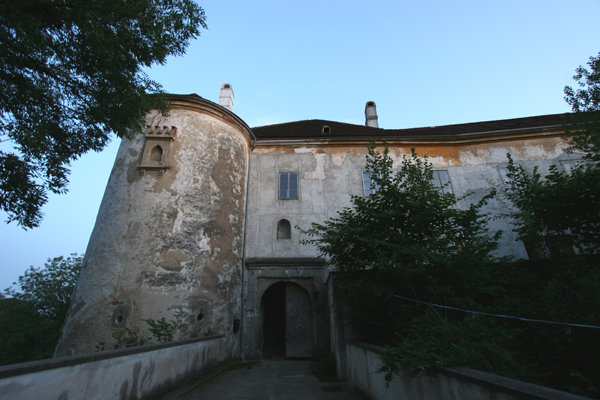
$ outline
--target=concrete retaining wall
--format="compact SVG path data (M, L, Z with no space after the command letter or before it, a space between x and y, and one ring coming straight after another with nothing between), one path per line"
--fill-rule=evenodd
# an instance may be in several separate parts
M169 388L189 378L206 371L206 369L232 357L227 348L224 336L213 336L200 339L193 339L181 342L97 353L93 355L59 359L45 360L0 367L0 399L13 400L57 399L61 400L92 399L133 399L146 398Z
M549 400L583 400L587 398L499 376L465 368L446 368L430 376L421 376L413 377L405 371L393 379L387 388L383 373L377 372L382 365L381 356L383 348L362 343L352 343L346 345L346 378L348 383L359 388L375 400L422 400L429 399L446 400L483 399L506 400L528 399Z

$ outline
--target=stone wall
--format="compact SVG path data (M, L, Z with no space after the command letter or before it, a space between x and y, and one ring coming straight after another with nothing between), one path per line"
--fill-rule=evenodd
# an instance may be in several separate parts
M182 342L97 353L92 355L32 362L0 367L0 400L65 399L71 400L130 399L147 398L169 389L187 379L192 378L229 359L230 355L226 339L222 336L216 336Z
M349 384L356 386L374 400L426 400L430 399L443 400L482 399L509 400L523 400L527 399L546 400L591 400L591 399L491 374L465 368L450 368L442 369L431 375L412 376L408 371L404 370L398 375L394 376L391 382L387 386L383 373L378 372L382 365L381 356L383 348L362 343L351 343L346 345L346 357L345 376Z

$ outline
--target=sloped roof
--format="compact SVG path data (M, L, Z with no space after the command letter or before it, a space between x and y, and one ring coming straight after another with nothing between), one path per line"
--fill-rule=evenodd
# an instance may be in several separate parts
M321 140L352 139L358 140L371 138L404 139L447 139L478 136L493 136L497 134L501 134L531 131L541 132L548 131L555 131L561 127L567 114L553 114L540 116L480 122L429 127L402 129L384 129L324 120L306 120L251 128L257 139L270 141L283 140ZM323 126L329 126L329 133L323 133Z

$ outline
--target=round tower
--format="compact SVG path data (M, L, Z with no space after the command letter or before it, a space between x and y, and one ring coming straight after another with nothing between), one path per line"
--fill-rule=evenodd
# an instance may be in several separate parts
M221 106L195 95L169 95L171 107L168 117L154 111L146 117L146 131L122 142L101 205L85 256L82 270L56 352L56 356L85 353L115 348L123 335L136 335L140 338L151 337L146 320L159 320L163 318L176 324L175 340L217 334L226 334L233 356L238 351L240 308L242 287L241 274L249 152L254 139L249 127L231 111L233 93L228 85L232 101Z

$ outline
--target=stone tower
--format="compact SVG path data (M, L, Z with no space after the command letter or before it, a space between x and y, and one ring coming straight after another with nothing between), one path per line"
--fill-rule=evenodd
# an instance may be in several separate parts
M145 320L165 318L178 324L175 339L225 333L233 356L238 353L240 309L242 286L241 277L249 153L254 141L250 128L232 112L233 92L228 84L220 95L232 97L222 106L195 95L169 95L171 109L167 117L155 112L147 116L146 131L122 142L102 202L86 253L82 271L56 352L56 356L85 353L114 348L116 342L112 335L127 328L145 337L149 336Z

